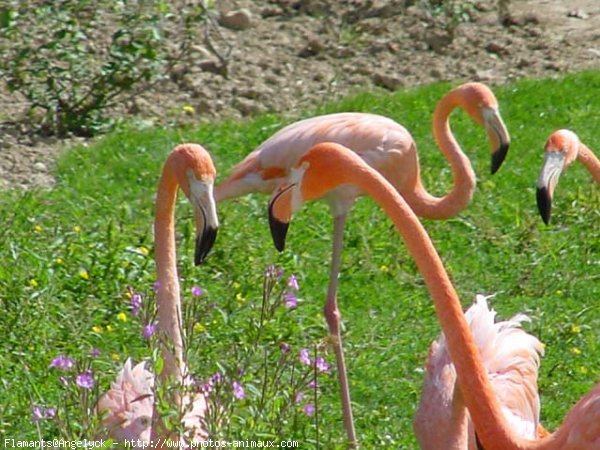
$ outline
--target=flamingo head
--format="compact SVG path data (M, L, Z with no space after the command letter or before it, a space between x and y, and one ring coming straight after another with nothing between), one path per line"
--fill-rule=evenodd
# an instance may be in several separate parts
M315 145L309 151L305 153L291 170L289 175L285 182L279 186L269 203L268 211L270 228L275 247L282 252L284 248L288 227L294 213L300 209L304 202L320 198L341 184L350 182L349 173L342 168L352 165L364 165L364 161L355 153L339 144L327 142Z
M544 149L544 160L537 184L537 203L539 212L545 224L549 223L551 214L553 194L562 171L577 158L580 142L576 134L569 130L561 129L551 134L546 143Z
M495 174L502 164L507 154L510 144L510 136L500 114L497 99L489 87L482 83L474 82L461 85L453 91L458 94L458 102L474 121L485 128L489 138L491 146L491 173Z
M202 263L211 249L215 241L219 224L213 192L214 181L216 176L216 170L209 154L202 146L195 144L183 144L176 147L172 152L169 158L174 168L177 181L182 190L193 206L197 232L195 252L195 264L198 265Z

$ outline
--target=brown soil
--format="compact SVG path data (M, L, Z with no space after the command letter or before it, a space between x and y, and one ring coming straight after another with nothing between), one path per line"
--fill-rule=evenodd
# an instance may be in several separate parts
M497 84L527 76L540 77L559 76L569 72L600 67L600 2L596 0L513 0L510 5L510 16L504 25L498 21L497 0L481 0L476 2L468 21L461 23L450 37L440 17L434 17L420 6L402 7L403 1L269 0L223 0L216 3L221 14L246 8L250 15L250 27L240 30L222 26L219 31L232 47L227 78L214 72L216 59L200 41L194 48L194 64L180 67L176 75L113 112L157 123L178 124L248 116L264 112L294 114L306 107L333 100L364 89L399 89L441 80L454 81L476 80ZM51 187L53 160L70 142L39 137L12 121L25 109L22 100L0 88L0 151L0 188ZM223 46L223 41L215 41L216 47Z

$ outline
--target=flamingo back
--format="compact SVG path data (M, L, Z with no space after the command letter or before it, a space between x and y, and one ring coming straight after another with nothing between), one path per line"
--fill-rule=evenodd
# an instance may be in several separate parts
M154 375L145 369L145 363L141 362L132 369L131 364L131 359L127 359L124 366L111 386L110 390L101 397L97 405L97 409L102 419L102 424L109 431L109 436L117 440L139 440L143 442L149 442L151 434L154 395L153 397L154 381Z
M343 145L358 153L379 172L387 164L386 154L392 150L402 155L416 150L411 136L405 128L391 119L373 114L355 113L338 113L314 117L299 121L285 127L269 138L234 168L228 178L216 187L216 197L218 201L257 192L270 193L284 180L292 166L311 148L316 144L324 142L335 142ZM397 188L398 180L389 179Z
M496 311L489 309L486 297L478 295L475 304L470 307L465 314L482 358L483 363L509 424L520 436L535 439L539 421L539 412L540 406L537 385L537 381L540 357L543 353L543 347L539 340L522 329L520 324L531 319L521 313L506 321L495 322ZM463 426L456 423L457 408L466 411L459 392L455 386L456 373L449 356L443 334L431 347L426 367L427 371L421 401L415 422L415 431L424 449L442 448L466 449L475 448L475 437L472 424L469 419L467 434L463 438L451 437L454 441L461 442L461 446L452 447L440 442L437 429L450 429L448 436L465 433Z

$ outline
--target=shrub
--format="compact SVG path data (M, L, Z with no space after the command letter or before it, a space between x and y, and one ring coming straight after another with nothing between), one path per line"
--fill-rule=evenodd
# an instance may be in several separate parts
M134 0L77 0L33 1L7 0L0 9L0 76L11 92L19 92L28 102L28 119L48 134L64 135L70 133L85 136L93 135L110 124L106 114L107 108L124 100L125 95L133 96L146 89L153 83L168 75L174 64L187 56L196 29L195 25L205 17L204 4L190 5L186 1Z

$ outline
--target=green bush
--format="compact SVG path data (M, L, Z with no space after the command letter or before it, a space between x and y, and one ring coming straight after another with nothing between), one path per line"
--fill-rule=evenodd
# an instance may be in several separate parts
M205 5L190 5L186 1L134 0L79 0L33 1L7 0L0 10L0 77L12 92L18 92L29 102L28 119L48 134L64 135L69 133L86 136L95 134L110 123L105 111L108 107L123 100L125 95L135 95L153 83L167 76L175 63L188 55L196 24L204 18Z

